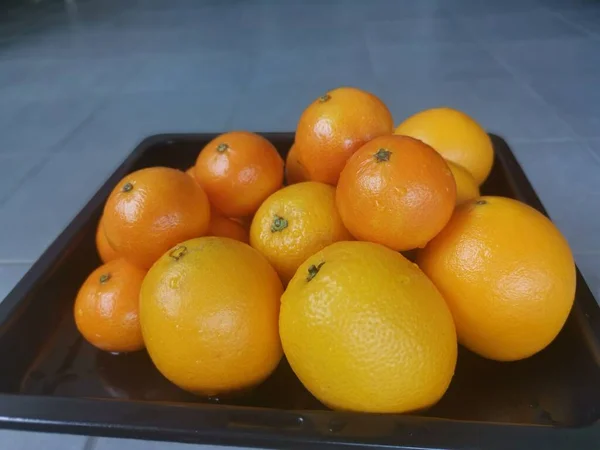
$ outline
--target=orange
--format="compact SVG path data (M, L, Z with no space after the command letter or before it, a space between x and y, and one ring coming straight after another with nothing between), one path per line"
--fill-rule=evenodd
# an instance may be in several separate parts
M139 319L139 291L146 272L123 259L116 259L101 266L92 272L80 288L74 304L74 316L77 328L86 340L99 349L111 352L129 352L139 350L144 348Z
M335 188L326 184L314 182L303 182L285 188L273 194L261 205L254 218L250 232L250 244L262 253L276 270L284 284L288 283L302 262L315 253L334 242L353 239L344 226L335 205Z
M198 157L195 168L196 179L205 190L211 203L227 217L240 217L252 215L266 198L282 186L284 173L283 161L276 149L268 140L256 134L243 131L237 131L220 135L205 146Z
M337 206L345 226L357 239L371 241L385 245L392 249L402 251L424 246L431 239L446 225L454 209L456 197L456 186L451 172L443 158L426 144L408 137L390 135L376 138L363 146L350 158L341 174L336 193Z
M188 175L195 181L196 181L195 172L195 166L191 166L184 172Z
M297 154L300 162L304 167L311 180L335 185L348 158L364 144L375 137L393 133L393 120L390 112L383 102L373 94L351 87L340 87L325 94L311 104L302 114L297 127L295 142Z
M190 238L202 236L208 231L210 216L210 207L206 195L200 186L182 171L163 167L153 167L135 172L126 176L115 188L108 198L104 211L104 225L106 237L112 246L119 254L142 268L149 268L163 253L174 245Z
M452 317L444 300L433 284L418 267L398 253L377 244L365 242L338 242L309 257L301 266L281 297L280 334L285 354L294 372L309 391L324 404L334 409L384 413L401 413L425 408L437 402L447 390L454 372L457 356L457 341Z
M247 389L260 383L268 377L279 363L282 353L278 332L278 317L282 286L275 271L259 253L246 244L228 238L205 237L187 241L173 248L160 258L148 273L143 283L140 295L140 314L142 330L149 355L160 372L173 383L190 392L205 395L213 395Z
M296 148L293 144L288 153L286 158L285 171L285 177L288 185L310 180L307 172L300 162L298 158Z
M494 157L493 146L487 133L476 121L464 113L450 108L436 108L420 112L408 118L395 129L395 134L410 136L423 141L439 152L444 158L462 166L472 174L478 185L482 184L490 173Z
M460 342L469 349L487 358L503 361L511 361L526 358L545 348L556 336L564 325L574 300L576 280L573 257L566 241L550 220L534 209L515 200L499 197L482 197L458 207L447 227L419 253L417 262L442 293L453 313Z
M448 167L450 168L456 184L456 205L459 205L467 201L472 200L480 196L479 186L471 174L463 167L450 161L447 161Z
M248 233L243 224L236 220L225 217L216 210L212 208L208 232L207 235L214 236L226 237L246 243L249 241Z
M102 262L105 263L118 258L118 254L110 244L107 239L104 231L103 220L103 215L98 224L95 237L96 246L98 254Z

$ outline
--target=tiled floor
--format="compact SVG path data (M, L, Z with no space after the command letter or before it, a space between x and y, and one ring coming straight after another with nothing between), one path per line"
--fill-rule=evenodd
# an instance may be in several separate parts
M600 0L589 0L5 0L0 0L0 298L10 289L136 143L149 134L171 131L219 131L234 128L257 130L293 130L300 113L310 99L337 85L356 85L375 92L388 103L397 122L419 109L443 104L460 108L509 141L550 213L569 240L579 264L596 296L600 298L600 93ZM44 443L48 449L192 448L187 446L0 431L0 446L28 449Z

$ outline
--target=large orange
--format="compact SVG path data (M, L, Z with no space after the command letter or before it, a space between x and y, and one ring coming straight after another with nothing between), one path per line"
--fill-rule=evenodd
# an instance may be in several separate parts
M296 146L292 145L286 157L285 169L286 181L288 185L310 180L309 176L306 170L300 162L297 155Z
M399 413L425 408L437 402L445 392L453 376L457 357L456 334L451 314L443 298L430 280L412 263L398 253L379 245L365 242L338 242L313 255L302 264L288 286L281 300L280 333L285 354L293 370L308 390L326 405L335 409L370 412Z
M419 253L417 262L443 294L454 316L460 343L473 351L487 358L504 361L518 360L532 355L546 347L558 334L566 320L574 300L575 288L575 266L568 244L550 220L534 209L515 200L499 197L482 197L458 207L447 227Z
M144 346L139 319L139 296L140 288L146 272L140 269L123 259L116 259L103 265L91 273L81 287L76 298L74 306L74 316L77 327L86 340L99 349L112 352L127 352L141 350Z
M391 134L393 129L393 120L390 112L383 102L373 94L352 87L341 87L328 92L313 102L302 114L297 127L295 141L296 151L300 162L306 170L310 180L322 182L335 185L348 158L365 143L377 136Z
M494 157L492 143L487 133L474 119L462 112L449 108L435 108L420 112L408 118L396 128L394 133L413 137L427 143L440 153L445 158L467 169L473 176L479 185L483 183L491 171Z
M143 283L140 295L140 315L143 334L150 357L160 372L178 386L193 393L211 395L241 390L254 386L266 379L277 365L283 353L278 334L278 317L282 285L275 271L257 251L247 245L232 239L215 237L204 237L181 243L162 256L148 273Z
M250 232L250 244L263 254L275 269L284 283L288 283L302 262L315 253L334 242L353 239L344 226L335 205L335 188L326 184L315 182L303 182L285 188L271 195L261 206L254 217Z
M357 239L371 241L385 245L392 249L402 251L425 246L447 223L455 206L456 188L452 174L443 158L429 146L415 139L402 136L389 135L373 139L358 150L349 160L341 174L336 193L336 203L345 226Z
M200 186L189 176L179 170L163 167L152 167L129 174L118 184L108 198L104 211L104 226L107 239L114 249L122 256L143 268L148 268L168 249L179 242L204 235L208 231L210 215L210 206L206 195Z
M282 186L284 174L284 163L274 146L266 139L256 134L243 131L237 131L220 135L206 145L199 155L195 167L195 174L198 181L205 190L211 203L227 217L242 217L252 215L266 198Z
M103 215L98 224L95 237L96 246L98 254L102 262L106 263L113 260L118 258L118 254L111 245L106 237L104 229L103 220Z

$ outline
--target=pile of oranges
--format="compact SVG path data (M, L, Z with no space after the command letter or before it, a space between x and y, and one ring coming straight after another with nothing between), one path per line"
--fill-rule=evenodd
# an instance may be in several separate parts
M306 389L332 409L372 412L403 412L420 410L438 402L449 386L456 366L458 343L486 358L508 362L530 357L549 345L563 327L575 298L575 266L566 240L546 217L528 206L508 198L480 196L479 188L491 171L494 157L491 141L481 126L464 113L446 107L416 113L394 129L391 113L379 98L358 88L335 88L310 104L302 114L285 163L269 140L251 132L237 131L220 135L201 149L195 165L185 172L165 167L148 168L127 175L109 195L95 238L103 264L82 285L74 305L75 323L87 342L107 352L128 352L146 349L157 369L177 386L199 395L229 394L251 389L269 377L284 355Z

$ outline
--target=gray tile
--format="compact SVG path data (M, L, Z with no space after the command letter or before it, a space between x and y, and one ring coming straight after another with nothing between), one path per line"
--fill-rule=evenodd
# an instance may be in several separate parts
M259 46L266 50L277 50L294 51L299 48L320 49L339 49L364 47L365 43L364 34L356 29L355 25L347 24L340 25L334 24L323 24L318 21L305 23L286 21L288 22L272 22L264 23L260 31Z
M25 274L29 269L32 263L14 263L8 264L4 263L0 263L0 301L1 303L8 294ZM0 434L0 442L2 439L2 434Z
M489 131L502 135L511 141L564 138L573 137L572 130L542 101L526 88L511 78L500 79L431 83L426 80L412 83L409 89L399 90L399 83L381 83L380 96L389 106L397 122L423 109L442 106L452 107L463 111L475 118Z
M38 172L27 179L0 208L0 260L9 261L36 260L47 247L81 209L120 162L119 158L104 152L62 152L53 156Z
M27 432L8 430L0 430L0 447L5 448L9 448L12 450L29 450L37 448L43 448L49 450L82 450L87 437L83 436L65 435L31 432Z
M539 10L541 5L535 0L514 0L492 1L470 0L451 0L443 3L444 9L451 15L459 17L470 16L477 16L498 14L514 12L525 12Z
M90 129L96 128L95 133L117 133L123 136L133 135L143 137L152 134L170 132L188 132L221 131L227 128L235 107L240 98L241 86L205 86L199 87L192 92L178 91L164 92L144 92L124 94L110 97L107 101L94 115L90 120Z
M0 204L18 187L20 183L32 169L43 162L48 156L46 153L36 153L30 154L26 157L20 153L0 153Z
M587 37L586 33L582 32L579 28L567 22L558 15L548 11L541 10L531 12L498 14L475 17L465 17L457 20L478 40L496 42L538 39Z
M178 443L159 442L153 441L134 440L107 438L100 438L96 443L94 450L221 450L225 447L209 445L198 445ZM230 449L237 449L242 450L247 448L244 447L226 447Z
M25 102L11 101L0 102L0 153L20 153L47 152L64 139L88 118L101 103L102 98L94 95Z
M205 89L210 86L216 89L219 86L227 90L232 86L241 86L249 80L251 66L251 56L246 52L222 50L224 51L209 51L172 55L159 53L138 64L136 74L123 86L122 91L127 93L149 91L186 91L193 92L199 89Z
M591 11L600 9L600 3L596 0L537 0L540 4L547 8L561 11L568 10L580 10Z
M285 51L261 51L255 61L250 84L251 88L259 86L265 87L275 84L289 84L293 83L306 84L318 84L323 89L330 89L342 85L352 85L362 87L374 84L374 73L370 61L369 54L365 48L346 48L344 49L297 49L293 52Z
M600 251L600 241L597 236L600 228L600 212L597 207L600 203L600 159L594 157L589 148L575 141L566 142L518 144L512 145L517 157L552 219L566 236L574 253Z
M7 100L14 99L39 100L44 99L56 99L88 95L101 95L115 92L124 84L135 76L140 69L141 58L90 58L86 57L74 59L33 59L0 62L0 67L5 66L9 67L13 75L3 76L7 78L5 83L0 83L0 97Z
M600 254L576 254L575 257L576 263L590 289L596 300L600 304Z
M525 78L537 76L558 75L579 75L600 76L600 62L599 41L588 39L548 39L550 40L528 41L489 45L489 50L498 58L510 67L513 72Z
M445 14L444 6L447 0L420 0L416 1L406 0L371 0L369 1L355 1L351 3L344 1L337 1L334 15L335 19L347 23L351 23L356 22L360 23L371 20L379 20L426 17L441 16Z
M560 14L569 22L580 27L585 30L596 35L600 35L600 3L596 2L599 8L592 10L574 10L560 11Z
M313 85L308 85L293 83L288 84L275 84L267 86L260 86L249 90L243 94L236 108L231 127L233 129L244 129L254 131L291 131L295 130L300 116L304 109L309 105L312 100L317 98L333 86Z
M496 60L484 50L473 44L452 44L430 43L429 44L397 45L370 45L369 49L375 73L378 79L384 82L393 80L397 82L399 87L413 82L434 81L471 80L488 78L507 77L508 73Z
M386 20L367 22L365 25L365 31L368 43L373 46L395 44L408 44L416 42L424 43L429 42L441 42L445 43L456 42L471 42L473 39L470 34L466 31L456 19L444 17L427 17L425 18L407 18L395 20Z
M531 78L530 83L534 90L540 94L549 104L557 110L559 114L574 130L580 136L589 138L600 137L600 91L598 87L598 76L567 76L561 77L549 76Z

